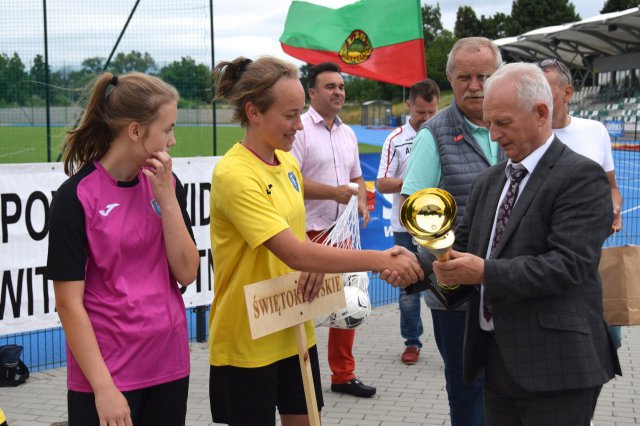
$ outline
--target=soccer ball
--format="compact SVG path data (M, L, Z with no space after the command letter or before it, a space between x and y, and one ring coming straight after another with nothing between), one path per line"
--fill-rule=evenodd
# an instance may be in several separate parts
M368 294L360 288L355 286L345 286L344 291L346 302L346 307L338 311L331 313L329 317L329 326L334 328L349 329L355 328L362 324L371 311L370 300Z
M343 283L344 287L358 287L366 293L368 293L369 278L369 274L366 272L352 272L348 273L343 273Z

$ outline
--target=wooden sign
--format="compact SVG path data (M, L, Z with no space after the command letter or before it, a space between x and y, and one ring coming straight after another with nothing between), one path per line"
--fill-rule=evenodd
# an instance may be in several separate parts
M346 307L342 278L342 274L325 274L323 284L316 299L311 302L304 302L301 296L297 294L297 286L300 272L293 272L282 276L248 285L244 287L246 303L251 334L254 340L277 331L293 326L340 309Z

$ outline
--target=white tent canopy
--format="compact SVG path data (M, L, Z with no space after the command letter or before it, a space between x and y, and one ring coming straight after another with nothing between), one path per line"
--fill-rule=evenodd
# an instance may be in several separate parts
M602 58L617 57L622 60L616 61L615 69L630 69L639 68L640 60L640 7L635 7L628 10L599 15L572 23L547 27L536 29L516 37L509 37L494 41L506 55L516 60L535 62L546 58L555 57L574 69L590 72L594 69L594 62Z

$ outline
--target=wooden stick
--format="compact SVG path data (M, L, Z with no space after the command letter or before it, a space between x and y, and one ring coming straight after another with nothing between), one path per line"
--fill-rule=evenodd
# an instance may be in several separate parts
M296 340L298 348L298 353L302 378L309 421L309 426L320 426L320 421L317 404L316 396L308 350L305 327L304 322L294 326Z

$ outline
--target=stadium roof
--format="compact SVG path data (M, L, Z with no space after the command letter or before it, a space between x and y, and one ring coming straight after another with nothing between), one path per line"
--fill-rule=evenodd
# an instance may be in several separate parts
M530 31L519 36L500 39L495 41L505 55L516 60L534 62L547 58L556 57L572 68L589 72L593 67L593 61L598 58L620 56L640 52L640 6L621 11L603 14L572 23L541 28ZM626 68L639 68L636 56L634 60L622 61L632 66Z

